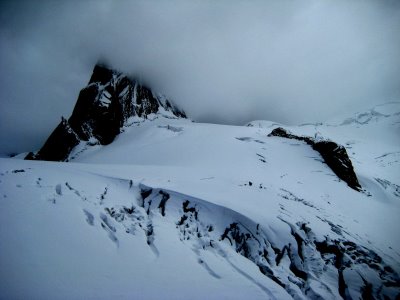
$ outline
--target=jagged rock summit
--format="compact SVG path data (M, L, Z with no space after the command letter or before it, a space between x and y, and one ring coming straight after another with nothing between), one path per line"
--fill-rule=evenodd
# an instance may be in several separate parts
M89 141L93 144L98 144L105 145L110 144L121 131L121 128L137 117L143 121L151 114L162 114L167 117L186 118L185 112L179 109L163 96L155 94L152 90L144 86L120 72L111 69L103 64L97 64L94 68L93 73L87 86L81 90L71 117L68 120L63 118L41 149L35 154L31 152L27 155L25 159L37 160L60 161L66 160L72 149L82 141Z

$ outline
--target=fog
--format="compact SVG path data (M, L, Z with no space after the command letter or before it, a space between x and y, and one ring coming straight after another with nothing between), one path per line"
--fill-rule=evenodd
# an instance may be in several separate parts
M111 66L132 75L143 83L168 96L195 121L240 125L255 119L266 119L288 124L324 121L336 115L368 107L383 102L400 100L400 1L353 1L349 0L315 1L104 1L13 1L0 1L0 153L22 152L38 149L59 122L62 116L69 117L81 88L87 84L94 65L98 60L105 61Z

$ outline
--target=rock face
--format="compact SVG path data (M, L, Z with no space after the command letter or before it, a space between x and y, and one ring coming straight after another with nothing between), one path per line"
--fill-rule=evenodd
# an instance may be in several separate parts
M339 178L346 182L348 186L357 191L361 191L361 186L359 183L350 159L348 156L346 149L342 146L332 141L328 140L316 140L310 137L303 136L299 136L289 133L284 128L278 127L271 132L268 136L275 136L304 141L314 149L320 153L325 162Z
M46 142L40 150L36 156L32 152L27 155L25 159L36 160L62 161L63 161L75 146L79 144L80 141L78 136L70 126L66 119L62 118L60 123L49 137Z
M63 118L61 122L50 136L44 145L37 154L29 153L25 159L57 161L63 161L67 159L72 149L81 141L88 141L94 139L95 143L106 145L111 143L120 132L122 127L126 124L129 118L134 117L146 119L148 115L158 113L163 110L167 112L174 117L182 118L186 118L185 113L176 107L166 99L161 96L156 95L149 89L143 86L121 73L110 69L104 65L97 64L94 69L90 80L88 84L80 93L71 117L67 120Z

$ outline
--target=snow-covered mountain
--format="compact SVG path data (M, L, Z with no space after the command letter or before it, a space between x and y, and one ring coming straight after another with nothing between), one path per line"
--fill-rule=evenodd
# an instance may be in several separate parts
M122 127L126 126L136 121L141 121L154 114L165 117L186 118L186 115L162 95L158 94L118 71L111 69L103 64L97 64L94 68L93 73L87 86L81 90L71 117L67 120L62 117L61 122L50 136L42 148L35 154L29 153L26 158L39 160L62 161L67 159L71 151L82 141L91 144L98 144L105 145L110 144L121 131Z
M255 121L243 126L233 126L195 123L183 117L180 110L157 99L158 108L141 115L134 115L124 119L110 143L104 143L94 128L95 120L81 132L71 119L64 121L80 139L60 159L69 162L53 162L12 159L0 159L0 239L0 298L11 299L27 298L40 299L243 299L396 299L400 294L400 181L400 103L390 103L322 124L308 124L290 127L266 121ZM338 153L336 164L355 176L360 187L351 187L327 160ZM327 157L314 146L321 143L337 143ZM271 134L281 126L288 136ZM39 159L43 148L33 157ZM97 92L95 100L101 102Z

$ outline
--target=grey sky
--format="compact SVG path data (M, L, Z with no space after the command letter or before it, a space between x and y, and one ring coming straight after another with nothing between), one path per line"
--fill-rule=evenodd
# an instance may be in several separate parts
M400 1L375 0L371 1L332 0L322 1L102 1L0 1L0 144L0 153L29 151L39 148L63 116L69 117L80 89L86 85L94 65L99 59L106 60L109 64L138 78L143 82L170 97L195 120L218 123L243 124L254 119L268 119L289 124L322 121L336 114L388 101L400 100Z

